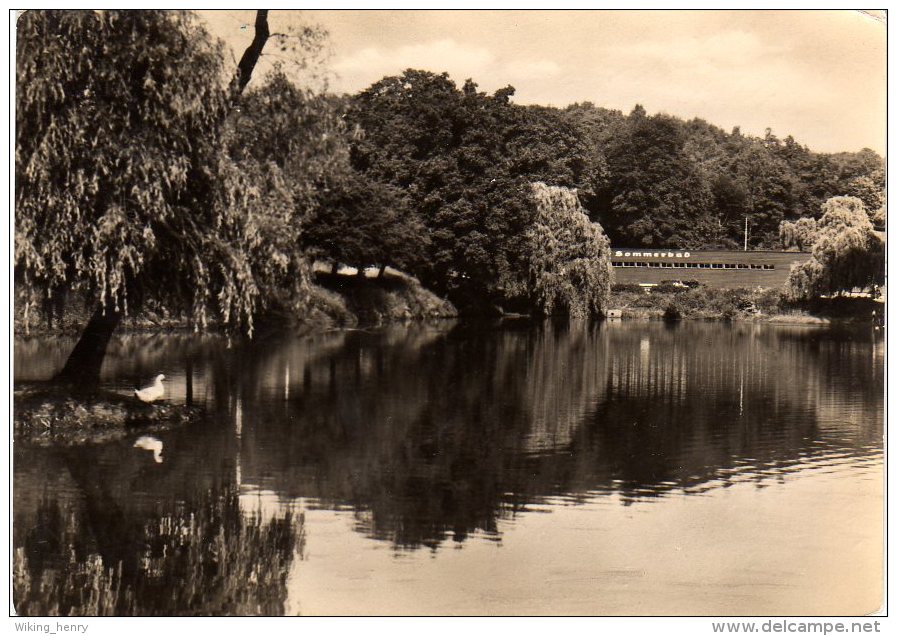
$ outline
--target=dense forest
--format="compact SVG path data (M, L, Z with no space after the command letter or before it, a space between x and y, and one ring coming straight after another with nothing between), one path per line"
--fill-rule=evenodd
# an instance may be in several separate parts
M79 346L79 364L63 371L77 378L91 349L97 373L108 338L123 317L155 302L203 327L210 321L252 333L255 316L280 308L301 316L316 301L312 263L401 269L466 312L513 310L545 314L595 315L604 312L610 287L609 245L699 248L747 246L751 249L809 248L816 226L839 227L823 219L823 203L836 196L856 197L847 206L883 226L884 162L873 150L823 155L769 131L760 138L665 114L650 115L638 104L628 115L587 103L562 108L516 105L511 85L488 95L470 78L459 87L447 74L413 69L381 79L355 95L319 94L292 80L288 64L251 76L269 38L301 68L313 62L326 39L314 26L272 35L265 11L258 11L253 40L234 69L228 67L222 46L189 11L28 11L18 19L16 56L15 281L25 305L40 307L73 291L96 309ZM871 227L860 230L857 246L868 239Z
M870 214L882 208L884 191L884 160L872 150L831 154L814 153L790 136L780 139L770 130L761 138L743 134L737 127L729 133L701 119L685 120L666 114L648 115L640 104L627 114L586 103L561 108L513 105L514 88L507 87L490 96L478 92L472 79L459 89L447 75L409 70L400 76L386 78L348 99L350 120L366 134L352 145L355 169L407 192L415 210L440 207L447 196L470 196L469 190L481 190L480 179L523 176L575 189L591 220L601 224L613 244L637 247L664 246L694 249L743 247L747 220L749 249L779 249L779 223L822 216L822 203L835 195L860 197ZM457 177L467 177L452 189L450 182Z
M561 108L515 105L513 86L486 95L469 79L459 88L448 75L409 69L400 75L387 77L355 95L325 98L319 103L335 110L334 121L341 123L348 160L338 173L325 174L319 202L303 237L306 248L322 257L349 264L388 264L415 274L430 287L462 301L495 296L496 288L506 289L508 276L521 269L521 246L525 228L533 226L536 208L526 204L526 183L538 182L574 190L589 219L601 226L613 245L743 249L747 227L747 249L811 248L812 240L790 241L788 231L799 220L798 229L821 218L824 202L835 196L858 196L877 227L884 224L884 160L872 150L831 154L815 153L788 136L783 141L768 130L762 139L742 134L737 128L730 133L699 119L686 121L663 113L649 117L639 104L627 115L587 103ZM247 96L251 101L279 84L286 91L286 78L276 77Z

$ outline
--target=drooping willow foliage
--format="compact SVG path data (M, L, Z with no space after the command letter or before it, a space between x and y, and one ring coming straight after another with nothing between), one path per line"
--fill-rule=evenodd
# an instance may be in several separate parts
M286 279L304 285L303 262L271 248L270 237L295 234L291 188L264 165L237 165L227 154L221 138L232 106L220 43L215 42L190 13L181 11L27 11L17 20L16 163L15 205L16 209L15 268L18 282L46 297L73 288L102 307L127 314L148 297L160 300L172 311L188 311L200 327L214 315L227 324L252 330L252 316L268 296L266 286Z
M815 241L817 232L817 223L815 218L809 217L803 217L793 222L783 221L780 225L779 230L782 249L787 250L793 247L799 251L804 251L812 247Z
M838 293L856 288L863 289L884 283L884 240L874 232L872 224L861 200L855 197L834 197L824 203L810 260L792 269L788 283L787 293L794 299L805 299Z
M566 313L572 317L584 317L600 315L606 311L611 282L610 250L609 242L600 225L591 222L585 213L574 190L536 182L531 185L531 196L536 209L535 223L526 231L527 292L535 309L544 314Z

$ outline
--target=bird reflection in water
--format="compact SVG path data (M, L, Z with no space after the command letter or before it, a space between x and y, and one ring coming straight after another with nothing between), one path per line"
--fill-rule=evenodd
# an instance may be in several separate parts
M154 460L157 464L163 462L162 454L163 446L163 441L151 436L140 436L135 442L133 446L136 448L152 451Z

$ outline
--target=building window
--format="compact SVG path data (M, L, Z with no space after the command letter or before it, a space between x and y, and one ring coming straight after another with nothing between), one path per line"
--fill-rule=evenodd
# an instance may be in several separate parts
M775 270L775 264L719 263L695 262L668 261L670 262L660 261L649 262L637 261L612 261L612 267L632 267L655 268L690 268L736 270L744 269L761 270Z

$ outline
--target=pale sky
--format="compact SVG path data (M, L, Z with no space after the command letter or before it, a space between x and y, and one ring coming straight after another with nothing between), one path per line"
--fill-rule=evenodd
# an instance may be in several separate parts
M274 32L300 20L317 23L329 31L331 91L355 93L382 78L412 68L449 73L460 87L468 76L489 92L510 84L516 88L515 103L563 106L583 100L627 113L639 102L651 113L664 112L687 119L698 116L728 131L738 124L746 134L762 135L768 126L782 139L789 134L818 152L855 151L867 146L884 155L886 140L886 27L882 22L853 11L350 11L272 11L269 21ZM201 12L211 31L234 47L237 59L251 38L254 11Z

